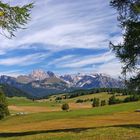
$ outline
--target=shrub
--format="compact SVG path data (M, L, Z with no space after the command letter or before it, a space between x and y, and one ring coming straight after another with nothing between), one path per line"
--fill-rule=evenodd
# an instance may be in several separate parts
M100 104L99 98L94 98L93 100L92 107L98 107Z
M128 102L139 101L140 100L140 96L136 95L131 95L130 97L126 97L124 100L124 102Z
M101 106L105 106L106 105L106 101L105 100L101 100Z
M122 102L120 99L116 99L115 95L114 95L110 97L109 100L109 105L118 104Z
M69 106L66 102L65 104L63 104L61 108L63 109L61 110L68 111L69 110Z
M81 99L79 99L75 101L77 102L75 103L83 103L85 101Z
M93 98L89 100L92 102L93 100Z
M56 101L61 100L62 100L62 97L56 97L55 99Z

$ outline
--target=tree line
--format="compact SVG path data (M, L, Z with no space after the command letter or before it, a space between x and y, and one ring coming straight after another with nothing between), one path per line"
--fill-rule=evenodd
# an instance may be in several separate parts
M126 99L120 99L115 97L117 96L114 95L110 97L108 101L104 100L99 101L101 100L98 98L94 98L92 104L93 108L94 107L104 106L108 104L108 105L112 105L122 103L132 102L139 101L140 100L140 96L138 95L132 95L128 97L124 98Z
M138 95L132 95L128 97L127 97L124 99L123 100L121 99L116 98L116 96L114 95L110 97L108 101L104 100L100 100L99 98L93 98L92 100L92 104L91 104L93 108L96 107L108 105L113 105L123 103L132 102L139 101L140 100L140 96ZM62 103L61 109L64 111L68 111L70 108L68 103L64 103L63 105ZM77 103L82 103L85 101L81 99L80 100L79 98Z
M65 94L61 96L56 97L55 101L56 99L56 101L58 100L67 99L74 98L79 96L83 96L86 95L99 93L103 92L107 92L109 94L114 94L116 93L121 96L122 95L133 95L137 94L135 95L140 95L140 92L135 90L126 89L116 88L93 88L95 89L83 90L78 90L71 92L67 94Z

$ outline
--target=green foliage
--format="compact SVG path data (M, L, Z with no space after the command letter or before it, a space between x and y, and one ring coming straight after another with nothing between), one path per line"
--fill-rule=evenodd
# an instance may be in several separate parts
M138 0L111 0L110 4L118 11L119 15L118 19L120 22L125 24L128 20L128 19L132 21L137 20L138 20L139 17L138 17L140 13L140 1Z
M139 93L138 91L137 91L124 88L125 89L121 88L123 89L119 88L95 88L91 89L83 90L78 90L68 93L70 94L65 95L66 97L66 99L76 98L75 97L87 95L99 93L106 92L109 94L112 94L119 93L123 95L140 94Z
M8 4L6 4L0 1L0 26L3 32L1 32L1 34L6 36L6 37L10 38L14 36L14 32L17 31L17 30L22 28L23 30L23 26L27 24L27 22L30 18L30 11L33 7L33 3L28 4L21 7L17 6L11 6Z
M118 20L124 33L123 36L123 43L122 43L115 45L111 43L110 42L110 47L112 48L116 55L121 61L124 65L123 70L123 74L126 75L127 75L128 72L132 72L136 74L137 76L131 78L130 81L127 82L129 88L130 86L131 90L132 88L138 91L140 91L140 71L139 67L140 63L140 1L138 0L111 0L111 6L113 6L118 12L119 13Z
M0 93L0 119L2 119L7 116L9 115L8 105L7 104L6 99L3 93L2 92L1 90Z
M25 92L21 90L10 86L6 84L0 84L0 90L4 93L6 97L16 97L14 96L19 97L24 97L31 98L30 95Z
M99 98L94 98L93 100L92 107L99 107L100 103L100 102Z
M79 99L75 102L78 103L83 103L84 101L85 100Z
M55 99L56 101L61 100L62 100L62 97L56 97Z
M136 95L132 95L129 97L125 98L123 102L128 102L139 101L140 100L140 96Z
M140 96L140 72L137 76L131 77L129 82L128 83L128 87L131 89L136 89L136 90Z
M122 102L121 100L116 98L114 94L113 97L112 95L109 99L109 105L118 104Z
M63 104L61 108L63 109L61 110L68 111L69 110L69 106L66 102L65 104Z
M106 100L101 100L101 106L105 106L106 104Z

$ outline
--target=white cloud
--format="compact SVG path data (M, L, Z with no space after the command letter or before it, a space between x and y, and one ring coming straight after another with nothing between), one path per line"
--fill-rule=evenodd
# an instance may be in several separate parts
M47 55L53 55L53 53L59 51L67 49L81 48L88 49L86 48L95 49L104 49L109 48L109 41L117 43L123 40L120 36L120 31L116 21L116 15L113 9L109 8L109 2L102 0L55 0L35 0L35 6L31 13L32 18L28 25L26 30L19 30L16 34L17 37L10 40L0 35L0 56L4 56L0 58L0 65L7 66L14 66L12 65L22 66L36 64L36 62L40 68L39 62L44 62L44 60L47 56L44 54L32 54L19 57L19 54L15 54L15 56L11 58L8 57L8 52L12 50L21 49L24 51L24 49L28 49L32 43L41 43L46 45L41 47L51 50L51 52ZM82 56L80 55L69 55L61 57L56 60L50 62L45 66L55 65L56 67L76 69L76 70L87 69L82 67L89 65L100 63L105 63L97 70L101 71L103 67L107 72L107 68L113 67L109 62L114 60L115 56L109 52L105 54L103 52L99 55L87 56L86 54ZM11 0L9 4L15 5L19 4L22 5L28 3L33 1L31 0L26 0L22 1L16 0ZM36 46L39 51L41 46ZM5 2L9 2L9 0L5 0Z
M103 54L91 56L82 57L74 58L72 60L60 63L59 65L60 67L71 68L78 68L85 67L87 65L102 63L107 63L109 61L113 60L115 57L112 53L108 52Z
M118 61L115 60L111 61L102 65L101 65L94 70L99 73L104 73L112 76L113 77L118 78L118 76L121 76L122 68L121 70L122 64Z
M9 48L17 49L15 48L22 44L27 44L39 42L57 46L52 48L46 45L47 48L54 50L62 50L68 48L90 48L99 49L108 47L108 41L112 38L110 38L109 34L118 30L116 22L116 16L114 15L114 11L109 8L109 3L102 0L94 0L96 1L90 0L85 1L77 0L78 1L68 0L70 1L58 0L56 3L52 0L35 1L35 6L32 13L32 18L31 22L26 26L29 27L25 30L20 30L16 35L18 36L12 40L4 39L0 37L0 40L3 40L3 46L1 43L0 49ZM24 3L12 0L11 3L18 4L23 4L31 2L31 0L25 0ZM100 5L102 2L102 6Z
M47 66L52 65L56 65L60 63L62 63L66 61L67 63L67 61L71 61L72 59L76 59L76 56L74 55L66 55L68 56L64 56L56 59L48 63Z
M0 65L9 66L15 65L24 66L30 65L38 63L42 60L44 59L44 54L36 53L38 54L34 54L21 57L14 57L2 59L0 59Z
M5 71L0 71L0 75L5 75L9 76L16 77L23 74L20 70L9 70Z

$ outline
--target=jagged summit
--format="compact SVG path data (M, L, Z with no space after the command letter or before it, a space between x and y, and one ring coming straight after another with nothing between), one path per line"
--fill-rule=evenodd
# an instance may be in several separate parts
M55 77L55 74L53 72L49 71L45 72L47 71L40 69L35 69L37 70L33 70L29 75L21 75L17 77L17 81L21 83L28 83L34 81L40 81L48 78Z
M53 72L49 71L47 71L47 72L41 69L36 69L38 70L33 70L31 74L29 74L29 78L30 77L35 80L43 80L47 78L54 77L55 75Z
M7 84L11 86L17 87L21 89L26 92L33 94L31 95L38 94L38 96L42 96L42 92L43 94L44 95L53 93L57 93L69 91L73 89L79 89L102 88L119 88L124 86L123 82L118 80L119 79L115 79L108 75L99 73L83 73L71 74L67 74L56 76L53 72L49 71L45 71L41 69L37 69L32 71L31 74L27 75L21 75L16 78L11 77L4 75L6 76L0 76L0 83L3 84Z

